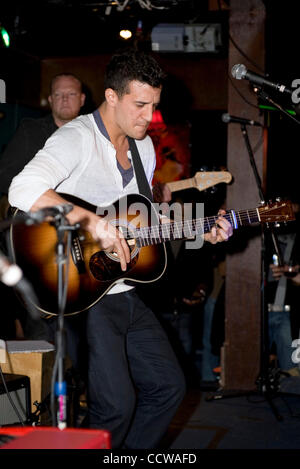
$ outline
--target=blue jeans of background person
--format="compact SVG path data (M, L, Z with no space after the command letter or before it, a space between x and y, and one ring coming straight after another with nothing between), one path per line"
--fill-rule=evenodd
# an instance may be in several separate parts
M88 378L88 420L90 428L102 428L111 432L113 448L123 447L134 449L154 448L163 436L185 393L185 379L165 333L151 310L144 305L135 292L131 291L119 294L107 295L88 311L87 322L87 340L89 349Z
M215 355L211 352L211 341L212 325L213 317L216 301L213 297L208 297L204 306L203 311L203 325L202 348L201 376L202 381L216 381L216 374L212 371L215 367L219 366L219 357Z
M270 347L274 341L275 344L279 367L283 370L288 370L295 367L295 365L292 361L291 357L294 349L291 347L292 341L291 330L290 315L290 311L271 311L268 313L269 333L269 345Z

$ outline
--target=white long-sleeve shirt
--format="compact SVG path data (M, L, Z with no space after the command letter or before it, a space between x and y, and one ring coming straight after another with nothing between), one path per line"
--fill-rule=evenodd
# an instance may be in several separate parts
M39 197L50 188L58 192L71 194L97 206L107 206L125 194L139 193L135 176L123 189L122 176L117 167L116 151L113 145L100 131L92 114L88 114L77 118L61 127L47 140L45 145L13 180L10 187L8 196L10 205L27 212ZM156 162L154 148L150 137L146 136L143 140L137 140L136 142L147 179L151 185ZM129 150L128 157L132 158Z
M47 141L45 145L13 180L9 189L8 197L10 205L24 211L28 211L40 196L48 190L53 189L60 193L70 194L80 198L96 206L106 206L125 195L139 192L135 175L127 185L123 188L122 176L117 167L116 151L113 145L102 133L98 127L93 114L87 114L79 117L58 129ZM151 185L156 162L154 147L150 137L146 136L143 140L137 140L136 142L147 179ZM132 287L121 284L111 288L110 293L115 293L127 290ZM129 150L128 157L132 158Z

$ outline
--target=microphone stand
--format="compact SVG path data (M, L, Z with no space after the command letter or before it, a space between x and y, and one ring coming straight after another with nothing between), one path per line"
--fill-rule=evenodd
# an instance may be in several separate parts
M64 376L64 361L66 353L66 344L64 324L64 315L67 297L69 262L68 262L72 239L72 231L76 231L80 228L80 224L70 225L64 214L70 212L71 205L66 213L64 210L57 211L50 223L55 227L57 234L56 254L57 272L58 306L58 325L55 337L56 349L56 356L52 375L50 399L52 424L62 430L67 427L67 407L66 403L67 397L67 385ZM26 214L17 215L0 222L0 233L12 225L20 224L33 225L36 221L26 217ZM23 287L21 293L25 292L24 297L30 297L34 299L33 303L38 304L38 300L35 296L33 291ZM26 303L27 307L35 320L37 320L37 315L34 310L34 314ZM57 399L57 406L55 406L55 396ZM22 285L27 286L22 279Z
M265 288L267 284L266 255L265 228L262 226L261 249L261 273L262 277L261 300L261 335L260 372L256 382L260 393L265 397L278 421L282 421L283 417L279 413L272 400L274 396L278 389L277 379L279 378L279 372L272 374L269 370L269 327L267 302L267 298L265 292ZM248 153L250 162L255 178L262 205L265 203L265 199L260 178L255 161L249 138L245 124L241 124L241 129L242 133ZM255 391L231 393L229 394L221 394L217 390L216 394L212 394L205 400L209 401L217 399L236 397L244 395L255 394ZM270 102L281 111L300 124L300 122L283 109L280 105L276 103L260 88L256 88L256 92L264 99ZM273 226L267 225L271 233L274 248L279 260L279 265L283 265L282 255L279 249L278 242ZM290 394L281 392L280 395L288 395Z
M261 246L261 275L262 279L261 296L261 335L260 372L256 382L260 392L264 395L278 421L282 420L282 416L278 412L272 401L272 391L276 390L276 384L273 375L271 380L271 377L269 373L269 325L268 314L267 297L265 293L265 289L267 284L266 244L265 237L265 227L262 225ZM258 190L262 205L266 203L262 188L260 176L259 175L250 143L248 133L244 123L241 127L242 134L244 138L253 172L255 177ZM278 241L272 225L267 225L267 228L270 230L275 251L277 253L280 265L282 265L282 256L278 245Z
M67 408L66 404L67 394L67 386L64 377L64 362L66 351L66 342L64 324L64 315L67 298L68 276L69 265L68 261L71 245L72 231L78 230L80 224L70 225L62 213L55 216L52 224L55 226L57 234L56 257L58 277L58 325L56 333L56 357L53 370L52 381L51 406L52 424L62 430L67 427ZM57 400L57 411L55 414L55 396Z

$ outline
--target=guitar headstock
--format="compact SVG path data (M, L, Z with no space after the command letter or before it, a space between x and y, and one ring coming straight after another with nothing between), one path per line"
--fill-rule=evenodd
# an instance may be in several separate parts
M258 208L260 219L261 222L266 223L277 223L291 221L295 220L295 214L294 214L291 201L286 200L282 201L271 202Z
M232 176L230 172L226 171L219 171L211 172L199 171L201 172L197 172L194 176L195 184L195 188L196 188L200 191L202 191L217 184L222 183L222 182L227 183L231 182L232 178Z

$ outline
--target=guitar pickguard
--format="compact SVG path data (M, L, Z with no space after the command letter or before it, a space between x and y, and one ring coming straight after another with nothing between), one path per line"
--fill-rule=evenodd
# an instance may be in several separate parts
M113 253L107 253L104 251L98 251L91 256L89 263L90 270L92 274L98 281L105 282L110 282L113 280L117 280L123 276L124 276L124 272L121 269L119 259L117 255ZM131 260L127 265L126 275L130 275L130 273L136 264L138 260L138 255L134 255Z

